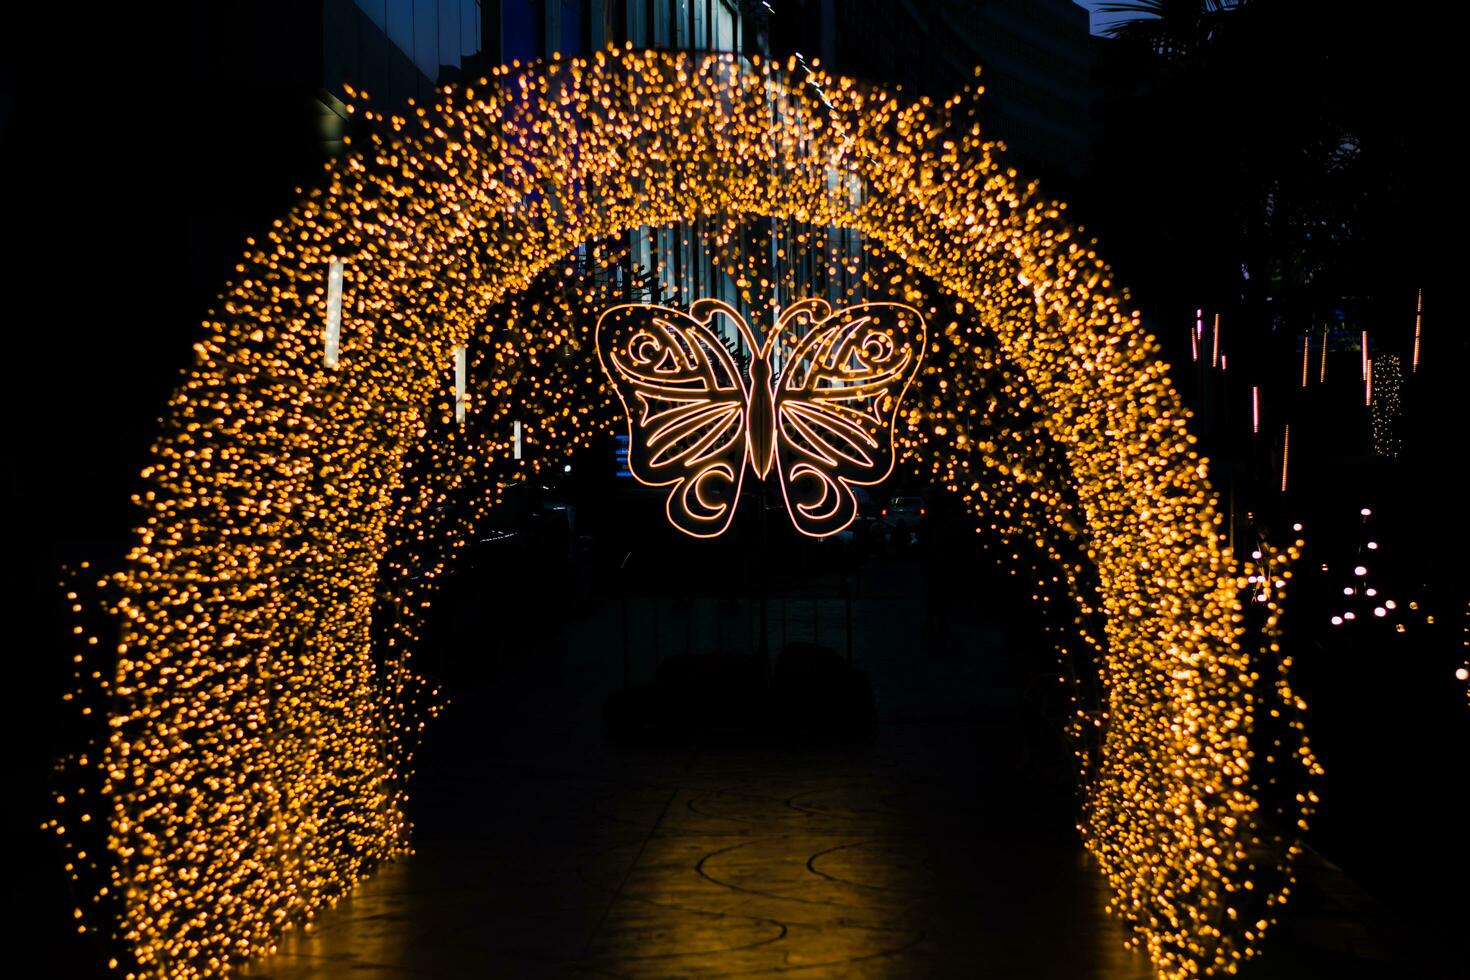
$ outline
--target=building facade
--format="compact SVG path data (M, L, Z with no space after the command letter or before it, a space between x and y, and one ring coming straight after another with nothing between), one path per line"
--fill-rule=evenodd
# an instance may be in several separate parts
M991 136L1004 141L1024 171L1064 182L1076 181L1088 166L1091 137L1091 78L1100 40L1090 35L1088 10L1067 0L789 0L775 6L770 22L772 52L779 57L798 52L837 72L906 88L942 101L974 82L977 65L985 91L980 103L981 122Z

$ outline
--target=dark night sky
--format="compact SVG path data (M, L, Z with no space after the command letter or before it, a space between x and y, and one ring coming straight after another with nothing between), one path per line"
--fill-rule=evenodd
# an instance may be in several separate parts
M0 477L8 525L4 569L9 704L3 714L5 744L24 747L7 760L6 839L21 853L5 883L10 906L27 917L17 926L46 951L57 976L87 976L90 962L70 931L59 853L36 833L46 807L47 770L66 741L60 696L68 681L70 651L57 581L59 565L88 557L105 563L124 544L133 516L128 502L160 414L189 353L209 297L199 282L223 282L228 265L193 248L199 216L209 212L209 198L253 193L252 189L201 177L250 134L232 130L230 120L212 114L204 92L190 83L197 63L189 45L189 13L163 7L67 7L27 4L0 30L0 178L3 182L6 255L3 270L7 372L4 385L5 449Z

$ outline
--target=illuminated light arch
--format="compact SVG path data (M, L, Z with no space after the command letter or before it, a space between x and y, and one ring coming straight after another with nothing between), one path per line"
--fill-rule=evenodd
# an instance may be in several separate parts
M71 764L88 793L66 800L105 828L105 854L74 852L74 871L97 867L105 885L78 915L114 932L134 972L179 977L210 975L272 947L281 930L332 904L378 863L408 848L403 789L423 689L402 658L376 642L372 614L386 547L405 511L405 481L452 350L482 333L487 313L579 247L646 225L761 215L859 231L974 308L1008 365L1030 385L1040 425L1064 458L1103 608L1101 752L1090 764L1081 831L1113 890L1112 910L1129 924L1163 977L1228 971L1254 951L1286 893L1298 829L1316 798L1304 790L1274 829L1264 809L1267 766L1248 740L1265 700L1288 715L1302 708L1284 678L1273 630L1290 551L1241 566L1225 549L1205 471L1154 341L1122 307L1108 270L1052 203L1002 165L980 134L968 99L914 102L822 75L819 97L766 64L749 70L733 59L616 52L502 72L382 124L369 145L329 168L328 180L249 248L196 347L197 361L172 399L139 496L144 518L124 568L108 580L119 635L100 645L114 658L100 673L110 710L106 737ZM978 509L986 496L972 473L998 470L1034 523L1052 504L1025 496L1029 477L965 429L977 409L956 390L905 411L904 449ZM322 355L324 313L332 294L343 310L333 366ZM928 369L963 374L972 346L957 335ZM1248 649L1244 590L1259 597L1261 650ZM1276 766L1317 769L1304 740L1276 753ZM1053 580L1075 592L1077 568L1065 565ZM475 409L497 413L493 391Z

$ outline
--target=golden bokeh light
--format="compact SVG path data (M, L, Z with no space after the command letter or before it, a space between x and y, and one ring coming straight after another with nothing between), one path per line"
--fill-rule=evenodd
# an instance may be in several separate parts
M441 700L409 666L433 587L500 484L560 469L622 422L591 346L596 315L616 293L598 274L623 260L612 243L640 226L700 235L732 269L743 304L780 305L781 278L734 248L751 220L783 224L842 286L825 297L908 303L929 322L922 372L899 413L895 436L902 463L955 494L1036 586L1036 599L1070 628L1058 632L1062 675L1073 683L1082 839L1111 886L1111 904L1164 978L1232 972L1255 951L1292 887L1291 866L1315 798L1304 777L1316 773L1276 627L1296 545L1240 562L1231 553L1187 416L1157 348L1099 257L1056 204L1010 169L976 123L974 89L941 104L733 57L617 52L501 70L395 118L355 106L370 135L248 249L207 322L144 472L136 542L121 569L71 586L81 643L79 703L106 721L98 740L69 760L52 830L67 842L83 898L77 919L110 939L123 974L179 978L222 975L331 906L382 862L408 851L407 786L418 736ZM459 426L453 379L461 346L470 383ZM861 236L861 253L830 248L829 228ZM329 302L341 312L331 357L323 356Z

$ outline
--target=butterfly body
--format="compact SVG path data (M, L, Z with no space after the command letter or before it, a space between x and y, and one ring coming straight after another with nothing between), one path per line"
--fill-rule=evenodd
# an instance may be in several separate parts
M749 370L747 420L748 432L747 444L750 464L757 476L763 479L767 476L774 460L776 421L774 398L771 392L773 375L768 348L753 358Z
M763 481L774 471L795 528L808 536L823 537L842 531L857 515L854 487L881 482L892 469L894 457L892 427L900 401L919 369L925 344L924 321L914 309L897 303L864 303L833 312L825 300L802 300L783 311L762 341L734 308L719 300L701 299L685 311L643 304L624 304L605 310L594 333L600 362L626 410L629 427L629 470L644 485L670 488L665 510L674 526L695 537L715 537L729 528L747 468ZM727 320L751 351L748 373L743 375L714 325Z

